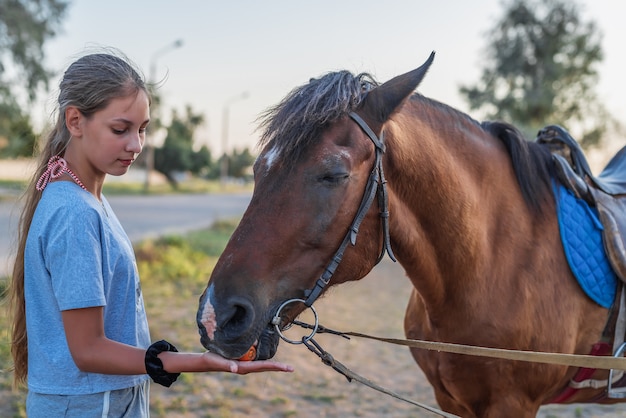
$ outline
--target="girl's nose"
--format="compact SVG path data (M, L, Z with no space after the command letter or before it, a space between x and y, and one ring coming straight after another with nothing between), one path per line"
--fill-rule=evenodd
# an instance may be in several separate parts
M138 134L132 135L132 137L127 144L126 150L134 153L137 154L141 153L145 139L145 134L141 133L136 133Z

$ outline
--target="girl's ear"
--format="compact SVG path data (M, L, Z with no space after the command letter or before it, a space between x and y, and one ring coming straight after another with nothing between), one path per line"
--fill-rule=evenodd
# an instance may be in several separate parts
M82 114L76 107L70 106L65 110L65 120L66 126L72 137L82 137L82 126L81 122L84 116Z

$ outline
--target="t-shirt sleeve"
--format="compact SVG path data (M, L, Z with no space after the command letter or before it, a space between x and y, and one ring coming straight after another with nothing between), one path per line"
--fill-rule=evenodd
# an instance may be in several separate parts
M43 243L47 267L50 273L53 290L60 310L65 310L107 305L103 288L101 232L100 215L92 208L63 207L58 209L50 220L46 233L42 238L47 241Z

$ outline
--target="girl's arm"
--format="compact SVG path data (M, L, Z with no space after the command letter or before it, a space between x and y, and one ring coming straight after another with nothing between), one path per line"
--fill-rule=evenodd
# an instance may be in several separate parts
M128 375L146 373L145 362L146 350L110 340L104 334L103 307L88 308L62 311L62 316L68 345L74 361L80 370L94 373ZM207 352L201 353L164 352L157 355L163 363L163 369L170 373L222 371L243 374L267 371L293 371L293 367L273 361L253 361L243 362L226 359L216 354Z

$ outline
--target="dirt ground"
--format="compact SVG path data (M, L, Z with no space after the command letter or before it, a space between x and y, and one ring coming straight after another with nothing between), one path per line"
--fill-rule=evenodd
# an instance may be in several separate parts
M181 405L178 412L169 404L162 416L173 417L334 417L381 417L398 418L439 416L425 410L378 392L357 382L350 382L320 361L318 357L301 345L290 345L282 342L276 359L295 365L296 371L292 374L261 374L245 376L215 375L194 376L195 394L176 394L176 389L152 388L153 403L160 397L180 396ZM410 285L401 267L386 259L373 272L360 282L342 285L331 289L331 294L316 303L321 324L333 329L362 332L376 335L403 338L402 323ZM364 377L381 386L421 403L437 408L432 390L406 348L362 339L345 340L335 336L321 335L315 338L333 357ZM537 417L613 418L626 416L626 404L618 406L580 405L564 406L548 406L541 409Z

